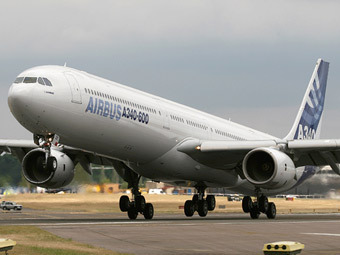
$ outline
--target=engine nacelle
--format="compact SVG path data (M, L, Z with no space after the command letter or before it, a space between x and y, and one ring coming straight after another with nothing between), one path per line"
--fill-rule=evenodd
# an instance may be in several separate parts
M67 185L73 180L74 174L74 163L66 154L62 152L57 150L51 149L51 155L48 160L46 165L45 158L45 150L38 148L33 150L26 154L22 162L23 175L27 181L38 186L46 188L58 188L63 187Z
M270 189L279 188L283 187L285 185L289 186L294 182L294 178L296 174L296 169L294 164L292 160L289 156L282 152L275 149L269 148L258 148L249 152L246 156L243 161L243 172L247 180L254 185L258 187Z

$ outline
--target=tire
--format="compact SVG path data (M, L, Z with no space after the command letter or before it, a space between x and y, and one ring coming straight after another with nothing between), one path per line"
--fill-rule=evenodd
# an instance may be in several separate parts
M123 212L127 212L130 206L130 200L128 196L124 195L120 197L119 206L121 211Z
M250 211L250 215L252 219L258 219L260 215L260 212L256 201L255 203L254 201L253 206Z
M198 212L199 216L204 217L207 215L208 211L208 204L206 200L199 200L198 203Z
M262 196L259 198L258 205L259 203L259 208L260 212L265 213L267 212L269 203L268 202L268 198L266 196Z
M250 213L251 218L254 219L258 219L260 215L260 213L256 210L251 210Z
M47 169L53 171L53 172L56 171L57 167L58 167L58 163L55 157L48 157L47 162L47 166L46 164Z
M3 210L8 210L7 207L3 207Z
M137 210L137 212L141 212L141 214L144 210L146 203L144 196L140 195L139 195L135 197L135 206Z
M150 203L146 203L145 206L143 214L145 219L149 220L153 218L154 214L154 209L152 204Z
M194 204L197 204L198 200L198 194L197 194L193 195L193 196L192 200Z
M245 196L242 200L242 208L245 213L249 213L251 210L253 206L253 204L252 200L250 196Z
M134 220L136 219L138 215L138 211L137 211L136 207L133 206L129 208L127 212L129 219Z
M12 208L16 211L17 209L17 207Z
M208 209L209 211L213 211L215 209L216 205L216 200L214 195L208 195L206 199L208 204Z
M268 219L275 219L276 215L276 207L274 203L270 202L268 205L268 209L266 213Z
M187 217L191 217L193 216L195 211L194 208L194 204L192 200L187 200L185 203L184 208L184 212Z

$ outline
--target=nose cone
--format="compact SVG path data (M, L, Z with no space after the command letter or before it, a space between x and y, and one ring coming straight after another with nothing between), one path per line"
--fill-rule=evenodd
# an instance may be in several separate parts
M12 85L9 90L8 95L8 104L11 111L15 118L20 122L22 122L22 119L25 114L29 108L31 103L32 97L31 92L32 90L30 85L28 84L12 84Z

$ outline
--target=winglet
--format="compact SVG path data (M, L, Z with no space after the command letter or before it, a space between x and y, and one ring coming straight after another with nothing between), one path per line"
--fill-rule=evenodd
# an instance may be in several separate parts
M325 97L327 82L329 63L322 60L323 59L318 59L316 66L313 73L304 97L298 113L295 120L294 124L292 128L288 134L284 139L288 140L301 139L316 139L320 137L322 117L324 106Z

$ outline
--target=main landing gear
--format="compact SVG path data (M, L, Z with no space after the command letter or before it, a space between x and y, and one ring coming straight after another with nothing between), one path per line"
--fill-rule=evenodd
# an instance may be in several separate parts
M119 206L121 211L123 212L127 212L129 219L134 220L136 219L139 213L143 214L145 219L152 219L154 215L154 209L152 204L150 203L146 203L144 196L143 197L139 191L138 183L140 178L140 176L132 188L132 200L130 200L128 196L124 195L120 197Z
M216 203L214 195L207 195L204 199L204 194L206 187L197 187L198 193L198 194L193 195L193 196L192 200L187 200L185 203L184 208L184 212L187 217L192 217L196 210L198 212L199 216L204 217L207 215L208 211L213 211L215 208Z
M269 202L267 197L263 195L261 195L257 197L257 201L254 202L250 196L245 196L242 201L242 208L245 213L250 213L250 217L253 219L258 219L261 213L262 213L266 214L268 219L274 219L276 216L276 207L274 203L273 202Z

